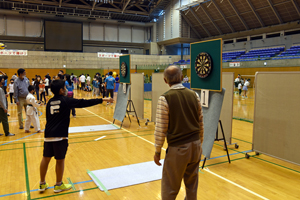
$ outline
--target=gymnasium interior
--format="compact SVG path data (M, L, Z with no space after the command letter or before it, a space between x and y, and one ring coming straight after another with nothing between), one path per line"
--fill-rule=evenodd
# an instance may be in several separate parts
M196 91L202 89L194 84L197 62L194 58L196 46L215 41L219 41L218 54L220 74L218 91L209 89L209 98L225 91L215 128L217 132L212 133L211 147L206 156L202 155L199 170L198 194L197 199L214 200L250 200L254 199L275 200L293 200L300 199L300 153L299 149L300 111L300 0L0 0L0 70L8 76L8 83L20 67L26 70L26 76L30 82L39 74L43 79L48 73L51 78L57 76L60 70L79 79L80 75L90 76L92 81L96 73L100 73L104 80L107 73L112 72L114 77L119 76L121 81L117 83L114 93L114 103L110 104L103 103L92 107L76 109L76 117L70 116L69 145L65 163L64 182L72 184L72 189L59 193L52 192L55 181L55 160L51 159L46 178L50 188L42 193L38 192L40 179L39 167L43 154L44 134L35 132L27 133L19 129L17 105L7 97L9 131L16 135L12 137L0 136L0 200L76 199L153 200L161 200L161 167L154 166L155 142L154 134L156 109L159 96L170 89L165 83L163 72L170 64L180 68L184 77L183 86ZM102 94L96 95L91 91L81 90L79 82L75 83L74 98L83 99L102 98ZM45 130L46 120L46 105L41 105L38 110L41 129ZM249 85L245 95L239 93L237 78L248 81ZM119 121L118 110L118 100L122 97L125 101L124 113ZM126 57L128 70L126 79L122 78L121 61ZM177 199L184 199L186 192L183 181ZM168 145L165 141L161 156L164 159ZM95 179L95 173L101 171L105 174ZM133 170L138 164L141 174ZM217 62L213 56L212 62L215 68ZM46 101L53 97L51 93L46 97ZM151 178L143 180L145 174ZM203 52L209 51L209 44ZM26 115L23 109L23 122Z

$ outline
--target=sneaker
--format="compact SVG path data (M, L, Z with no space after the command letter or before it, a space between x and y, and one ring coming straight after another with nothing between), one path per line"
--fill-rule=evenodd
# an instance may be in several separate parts
M107 102L107 105L109 105L109 102Z
M35 127L34 126L30 126L31 129Z
M24 129L23 126L20 126L19 129Z
M49 186L48 183L43 183L45 184L40 184L39 189L40 192L44 192L47 188L48 189Z
M76 118L76 115L73 115L73 118Z
M9 112L8 114L7 112L7 116L10 116Z
M56 193L64 191L69 190L73 187L72 186L71 184L65 184L62 182L63 183L59 186L55 185L54 188L54 192Z
M15 136L15 134L9 133L9 134L5 136Z
M0 136L2 136L4 135L0 133Z

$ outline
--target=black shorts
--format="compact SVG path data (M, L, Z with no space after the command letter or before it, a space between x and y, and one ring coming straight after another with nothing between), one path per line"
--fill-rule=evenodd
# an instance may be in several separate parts
M63 139L65 140L54 142L44 142L44 147L43 156L46 157L52 157L54 156L56 160L66 159L65 158L65 157L68 147L68 141L67 139Z

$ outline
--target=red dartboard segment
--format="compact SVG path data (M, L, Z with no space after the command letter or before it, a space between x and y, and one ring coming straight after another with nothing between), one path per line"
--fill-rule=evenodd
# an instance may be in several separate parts
M206 78L211 73L212 67L212 61L211 57L208 53L204 52L200 52L196 58L195 63L195 68L197 75L201 78Z

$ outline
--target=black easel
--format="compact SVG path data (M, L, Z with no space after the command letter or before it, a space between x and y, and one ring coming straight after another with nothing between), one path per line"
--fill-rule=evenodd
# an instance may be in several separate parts
M139 118L138 118L134 105L132 100L128 100L128 102L126 108L126 112L130 121L131 124L131 121L129 113L135 113L135 115L137 119L137 121L140 127L140 125ZM124 118L123 120L120 127L121 128L124 121ZM133 111L131 110L131 104L133 108ZM115 121L115 120L114 118L113 125ZM129 106L129 111L128 109ZM126 118L126 115L125 116Z
M227 146L225 137L223 128L221 120L219 120L219 122L221 129L223 137L224 138L218 138L218 127L216 133L216 137L214 141L217 141L224 140L224 148L225 146L224 150L226 150L229 163L231 163L229 155ZM206 157L205 156L204 161L202 167L203 170L206 161Z

